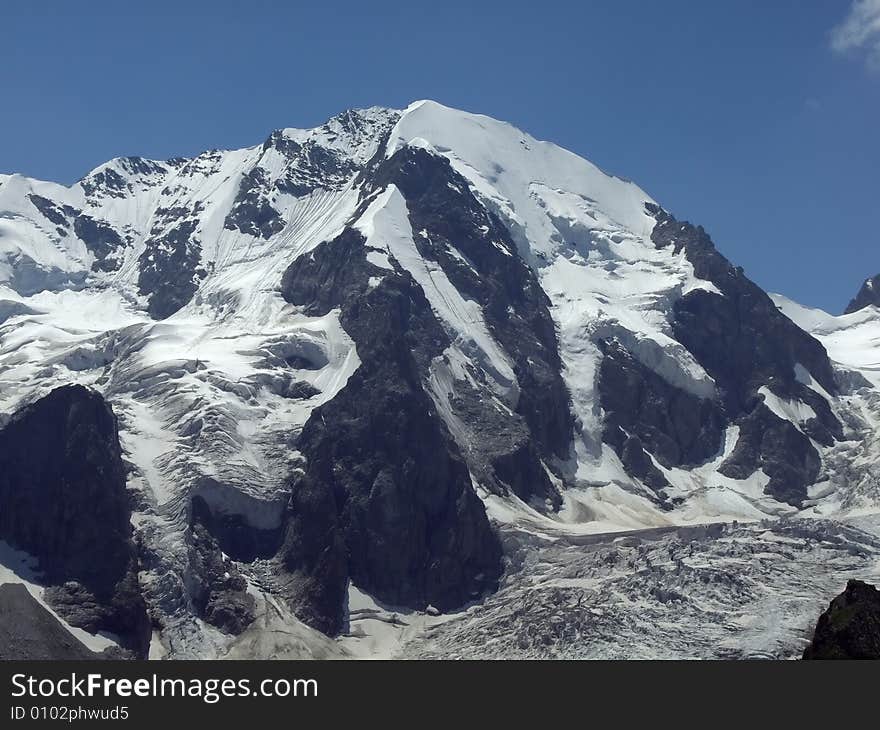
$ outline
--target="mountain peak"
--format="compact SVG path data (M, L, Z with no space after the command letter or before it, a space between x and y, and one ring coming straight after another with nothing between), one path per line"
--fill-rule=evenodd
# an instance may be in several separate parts
M845 314L850 314L871 305L880 307L880 273L876 276L866 279L855 298L850 302L845 311Z

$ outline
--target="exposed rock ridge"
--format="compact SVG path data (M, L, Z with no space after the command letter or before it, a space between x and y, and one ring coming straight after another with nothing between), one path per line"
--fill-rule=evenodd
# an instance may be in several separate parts
M348 579L377 598L392 604L424 608L430 604L441 610L456 608L495 586L500 570L500 547L472 485L467 467L423 385L423 373L450 342L419 287L405 271L392 276L367 261L364 236L350 228L335 239L321 244L310 256L297 259L285 273L282 289L285 298L315 316L339 307L342 325L356 343L361 365L334 399L312 412L297 445L307 461L303 472L294 478L283 558L291 576L289 591L297 616L323 631L334 634L342 628L342 611Z
M732 454L719 470L725 475L742 480L760 468L771 478L764 491L780 500L799 507L807 497L807 487L818 479L822 461L810 438L827 445L842 438L842 428L824 396L805 381L805 373L829 396L838 392L833 369L824 347L783 315L764 292L718 252L702 227L679 221L658 206L650 204L646 207L658 221L652 232L652 240L658 248L670 246L685 253L697 277L712 283L719 293L697 288L675 301L671 323L675 338L684 345L715 381L727 421L740 426L740 437ZM801 428L777 415L766 403L768 397L758 392L766 387L774 397L809 404L815 413Z
M860 310L868 306L875 306L880 307L880 273L866 280L855 297L850 302L845 311L845 314L850 314Z

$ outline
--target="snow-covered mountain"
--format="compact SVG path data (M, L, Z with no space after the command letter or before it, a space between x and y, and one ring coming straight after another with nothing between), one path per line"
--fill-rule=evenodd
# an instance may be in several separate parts
M344 112L316 130L278 129L260 146L170 161L115 158L70 187L0 174L0 412L7 423L1 434L0 537L38 558L45 574L67 545L43 553L38 502L10 502L21 481L53 453L26 445L50 422L88 410L89 433L113 441L94 394L101 395L116 416L121 453L70 465L79 474L112 474L119 458L125 471L101 493L128 492L133 530L105 548L118 556L113 574L88 583L79 566L64 564L54 581L79 582L108 607L132 600L132 573L154 628L153 651L176 656L360 655L386 652L468 655L463 636L491 655L492 638L515 618L493 606L537 580L588 593L638 570L643 551L575 569L564 546L612 544L615 533L694 535L716 571L722 550L793 539L789 519L813 519L794 536L849 545L876 571L880 544L866 527L879 504L877 420L880 416L880 311L874 304L838 318L766 294L718 252L702 228L676 219L636 185L502 122L422 100L401 111L378 108ZM146 651L143 620L115 609L83 620L76 593L48 590L53 607L73 625L112 632L135 653ZM840 576L829 569L809 606L826 604ZM88 503L74 499L58 519L94 520ZM735 521L762 525L682 532L674 528ZM53 443L68 454L79 441L65 431ZM497 653L543 655L529 642ZM639 638L620 630L620 646L638 647ZM789 626L778 652L793 651ZM118 494L105 505L118 521ZM680 590L664 583L657 596Z

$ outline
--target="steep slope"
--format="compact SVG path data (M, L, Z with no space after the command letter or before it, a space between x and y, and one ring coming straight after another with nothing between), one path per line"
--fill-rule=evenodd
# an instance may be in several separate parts
M0 431L0 538L37 558L52 606L71 624L97 634L100 630L118 636L122 644L139 656L146 656L151 630L137 580L138 563L131 537L130 512L115 418L101 396L77 385L59 388L19 412Z
M834 366L842 395L833 403L845 427L847 438L823 451L825 480L816 484L812 491L819 497L810 511L822 514L855 514L874 511L880 497L880 464L877 459L880 448L880 329L880 310L870 306L847 315L833 316L821 310L806 308L779 295L773 295L774 301L781 311L804 330L810 333L826 347Z
M865 281L854 299L848 305L844 313L851 314L869 306L880 306L880 274L865 280Z
M637 186L502 122L423 100L400 111L376 108L346 112L313 130L278 129L260 146L161 162L132 158L113 159L69 188L13 175L0 177L0 409L8 414L62 384L85 384L104 395L118 417L141 563L140 584L150 612L173 656L222 656L272 614L334 634L351 630L350 606L363 598L428 613L453 611L494 591L511 567L497 528L563 536L805 513L829 516L875 505L869 483L878 450L856 449L870 429L877 383L858 365L827 356L830 345L772 300L718 252L703 229L675 219ZM866 477L854 488L847 476L851 467Z
M880 659L880 592L872 585L859 580L849 580L843 593L836 597L818 620L812 642L804 651L803 659Z
M34 599L23 586L9 583L0 585L0 660L85 660L99 657L79 642L62 627L47 610Z

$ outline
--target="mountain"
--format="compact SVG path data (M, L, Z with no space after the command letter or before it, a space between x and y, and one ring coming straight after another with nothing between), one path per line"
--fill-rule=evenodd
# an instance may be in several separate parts
M845 311L845 314L851 314L869 306L880 306L880 273L879 275L866 279L855 298L850 302Z
M120 646L136 653L177 657L405 655L663 655L649 643L677 624L691 633L667 637L677 655L800 655L808 621L848 570L876 571L878 544L878 313L872 307L838 318L766 294L718 251L704 228L676 218L636 185L502 122L422 100L401 111L379 108L345 112L313 130L280 129L256 147L164 161L120 157L68 187L11 174L0 177L0 448L21 468L0 485L0 537L39 560L49 597L70 581L86 587L93 578L21 524L51 530L70 513L45 510L54 490L19 501L27 471L77 441L77 419L49 442L40 418L71 398L90 403L98 445L86 464L101 464L102 483L87 479L115 516L131 514L132 535L114 521L118 569L103 577L99 616L114 615L117 585L131 598ZM718 639L712 611L740 611L741 631ZM64 614L73 626L97 627L83 620L68 590ZM140 599L154 627L152 649L144 644ZM752 632L756 612L776 622L766 635ZM79 500L76 519L98 523ZM127 577L136 567L138 596ZM695 615L683 603L703 600Z

